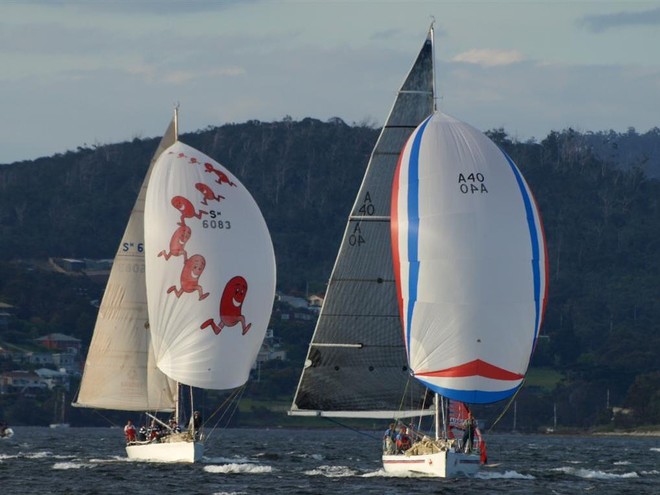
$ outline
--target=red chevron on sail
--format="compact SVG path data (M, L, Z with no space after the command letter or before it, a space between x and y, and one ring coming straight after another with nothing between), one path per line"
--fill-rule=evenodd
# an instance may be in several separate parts
M525 375L512 372L498 367L478 359L467 363L454 367L436 371L423 372L419 372L415 374L417 376L455 378L473 376L480 376L493 379L502 380L521 380Z

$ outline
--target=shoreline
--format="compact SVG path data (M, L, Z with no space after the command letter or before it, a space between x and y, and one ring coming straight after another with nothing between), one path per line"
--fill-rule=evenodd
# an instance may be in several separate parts
M622 431L600 432L593 432L592 435L605 436L628 436L651 437L660 437L660 430L640 430L636 431Z

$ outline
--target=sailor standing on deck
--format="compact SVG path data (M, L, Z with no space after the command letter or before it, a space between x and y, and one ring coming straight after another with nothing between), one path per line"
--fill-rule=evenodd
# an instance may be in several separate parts
M124 428L124 431L127 443L135 442L136 440L136 429L132 422L133 421L129 419L126 424Z
M194 439L199 439L200 434L200 430L202 426L202 418L199 411L194 411L193 415L190 420L189 425L189 430L192 435Z
M470 453L472 449L473 445L474 434L476 426L476 421L473 416L471 412L468 412L468 416L464 423L464 433L462 441L464 453Z

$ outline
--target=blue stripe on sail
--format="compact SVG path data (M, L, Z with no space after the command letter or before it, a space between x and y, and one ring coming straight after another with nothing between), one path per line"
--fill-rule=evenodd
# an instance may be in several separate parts
M534 289L535 311L535 329L534 338L536 339L539 329L541 313L541 276L539 235L535 221L533 204L526 188L521 174L517 167L507 153L501 150L504 156L508 162L513 172L520 190L525 208L527 221L529 228L532 246L532 265Z
M430 116L421 124L413 141L409 160L408 173L407 207L408 215L408 240L409 284L409 293L406 320L406 337L408 353L410 353L410 336L412 319L414 308L417 298L417 292L419 273L418 245L419 239L418 233L419 225L419 153L421 144L422 136L426 127L432 116ZM407 361L410 362L410 354Z
M425 380L415 377L432 391L437 393L444 397L452 400L456 400L467 403L475 403L484 404L496 402L505 399L513 394L522 384L522 382L518 385L510 389L501 391L462 390L440 387Z

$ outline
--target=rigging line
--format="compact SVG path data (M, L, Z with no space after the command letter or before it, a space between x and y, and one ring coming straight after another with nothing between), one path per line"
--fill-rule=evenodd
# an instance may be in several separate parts
M409 387L410 382L409 378L407 381L406 379L406 384L403 392L399 406L399 411L400 413L403 409L403 403L406 397L406 394Z
M507 405L502 412L492 424L487 431L488 434L492 431L495 426L502 418L506 413L522 388L525 381L525 379L524 378L517 390L513 395L509 401Z
M120 425L116 423L107 417L102 414L101 413L99 410L95 409L93 409L93 411L105 420L112 426L120 427Z
M352 215L349 217L349 221L366 222L376 222L385 223L390 222L390 216L362 215Z
M247 387L244 386L241 390L240 393L236 399L233 403L233 408L226 421L226 425L229 426L230 423L234 416L238 410L239 404L245 391Z
M357 433L368 437L372 439L378 439L380 438L365 432L349 426L331 418L332 417L323 416L325 419L344 428L351 430Z
M228 425L238 408L238 404L242 396L246 389L246 383L244 385L233 391L230 395L214 412L209 418L209 420L215 416L221 409L227 406L214 425L209 433L206 437L207 441L212 436L213 432L217 429L219 424L225 417L231 408L232 411L226 423ZM232 407L232 402L233 404L233 410Z
M220 410L224 408L227 404L231 402L237 394L240 389L245 387L245 383L243 386L238 389L233 390L225 400L224 402L220 404L204 423L210 422L212 418L216 416ZM213 433L224 416L225 413L223 413L216 422L211 429L208 435L206 435L206 439L210 438Z

